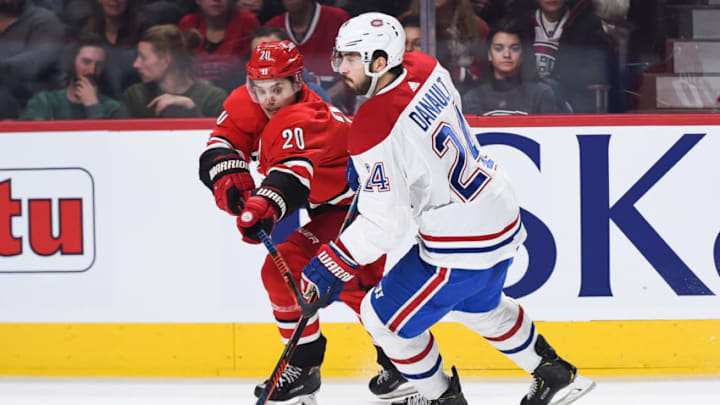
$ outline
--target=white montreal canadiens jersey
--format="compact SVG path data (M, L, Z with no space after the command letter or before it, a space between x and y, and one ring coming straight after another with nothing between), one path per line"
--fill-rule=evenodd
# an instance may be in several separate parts
M415 221L418 227L417 241L422 259L435 266L471 269L486 269L503 260L513 257L526 236L515 195L499 164L483 151L461 114L461 101L448 73L434 58L418 53L407 53L404 60L405 72L393 82L363 104L354 119L349 138L349 147L353 162L360 178L359 216L342 235L341 240L353 257L361 264L369 263L396 247L403 239L411 221Z

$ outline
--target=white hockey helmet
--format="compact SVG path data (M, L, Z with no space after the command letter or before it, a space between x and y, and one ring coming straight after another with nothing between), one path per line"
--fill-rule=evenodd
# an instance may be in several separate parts
M367 95L372 94L376 85L377 78L394 67L402 64L405 47L405 33L403 27L395 17L380 12L367 12L359 15L346 21L340 28L337 35L333 51L332 66L335 72L339 71L342 60L340 54L344 52L356 52L360 54L367 75L372 78L372 85ZM383 51L387 56L387 65L381 72L371 72L370 67L373 60L373 54L377 51Z

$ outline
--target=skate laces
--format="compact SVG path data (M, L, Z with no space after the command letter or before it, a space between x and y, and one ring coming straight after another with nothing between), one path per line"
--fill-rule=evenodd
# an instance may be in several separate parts
M282 387L286 384L291 384L301 376L302 372L302 368L292 365L288 365L286 369L283 372L277 384L277 388Z
M430 400L419 394L417 394L407 398L407 402L404 404L409 405L432 405L432 400Z
M535 376L534 375L530 386L529 391L526 395L526 398L530 399L534 397L537 391L540 384L539 382L539 378Z

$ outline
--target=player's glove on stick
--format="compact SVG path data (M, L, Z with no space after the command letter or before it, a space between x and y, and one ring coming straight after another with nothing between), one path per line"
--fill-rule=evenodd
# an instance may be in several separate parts
M201 157L200 174L201 180L212 189L217 206L232 215L240 215L245 202L250 196L252 191L255 187L253 179L248 170L248 163L235 151L228 148L214 148L205 151Z
M273 199L281 198L277 192L271 188L259 187L252 196L248 198L242 211L237 219L237 224L238 228L243 235L243 241L253 244L257 244L261 242L257 234L260 229L264 230L267 234L271 233L280 215L281 209Z
M346 170L346 177L348 185L353 191L357 191L359 187L359 177L357 172L355 169L352 159L350 158L347 165Z
M337 243L330 242L321 246L316 255L303 270L301 281L301 287L304 298L308 300L316 290L319 297L325 296L334 284L335 287L327 302L330 303L337 300L345 283L353 278L356 274L358 270L358 265L342 247L341 241Z

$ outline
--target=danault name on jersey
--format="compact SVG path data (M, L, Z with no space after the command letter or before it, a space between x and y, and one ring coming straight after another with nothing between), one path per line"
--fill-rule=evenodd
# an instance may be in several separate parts
M466 155L465 171L472 173L478 165L489 178L482 190L465 201L458 200L442 202L440 190L430 191L432 203L416 212L415 220L419 227L417 238L423 259L437 265L451 265L461 268L487 268L501 260L514 256L525 235L514 194L502 170L497 170L494 164L487 166L490 159L477 144L479 156L478 162L470 162L471 154ZM466 125L460 117L460 103L459 96L452 86L446 70L437 65L424 82L420 84L418 93L413 96L408 108L400 115L397 129L417 126L428 137L435 137L440 127L451 124L459 129ZM425 158L430 171L424 176L435 179L434 187L453 187L450 183L451 172L457 167L449 168L435 159L441 158L428 147ZM451 163L453 158L449 155L441 159ZM409 140L420 141L414 136L407 134ZM435 142L419 141L426 146Z
M441 77L437 77L436 82L431 85L420 98L411 110L409 117L424 131L428 130L433 122L441 113L443 109L449 105L452 99L451 93L443 81Z

